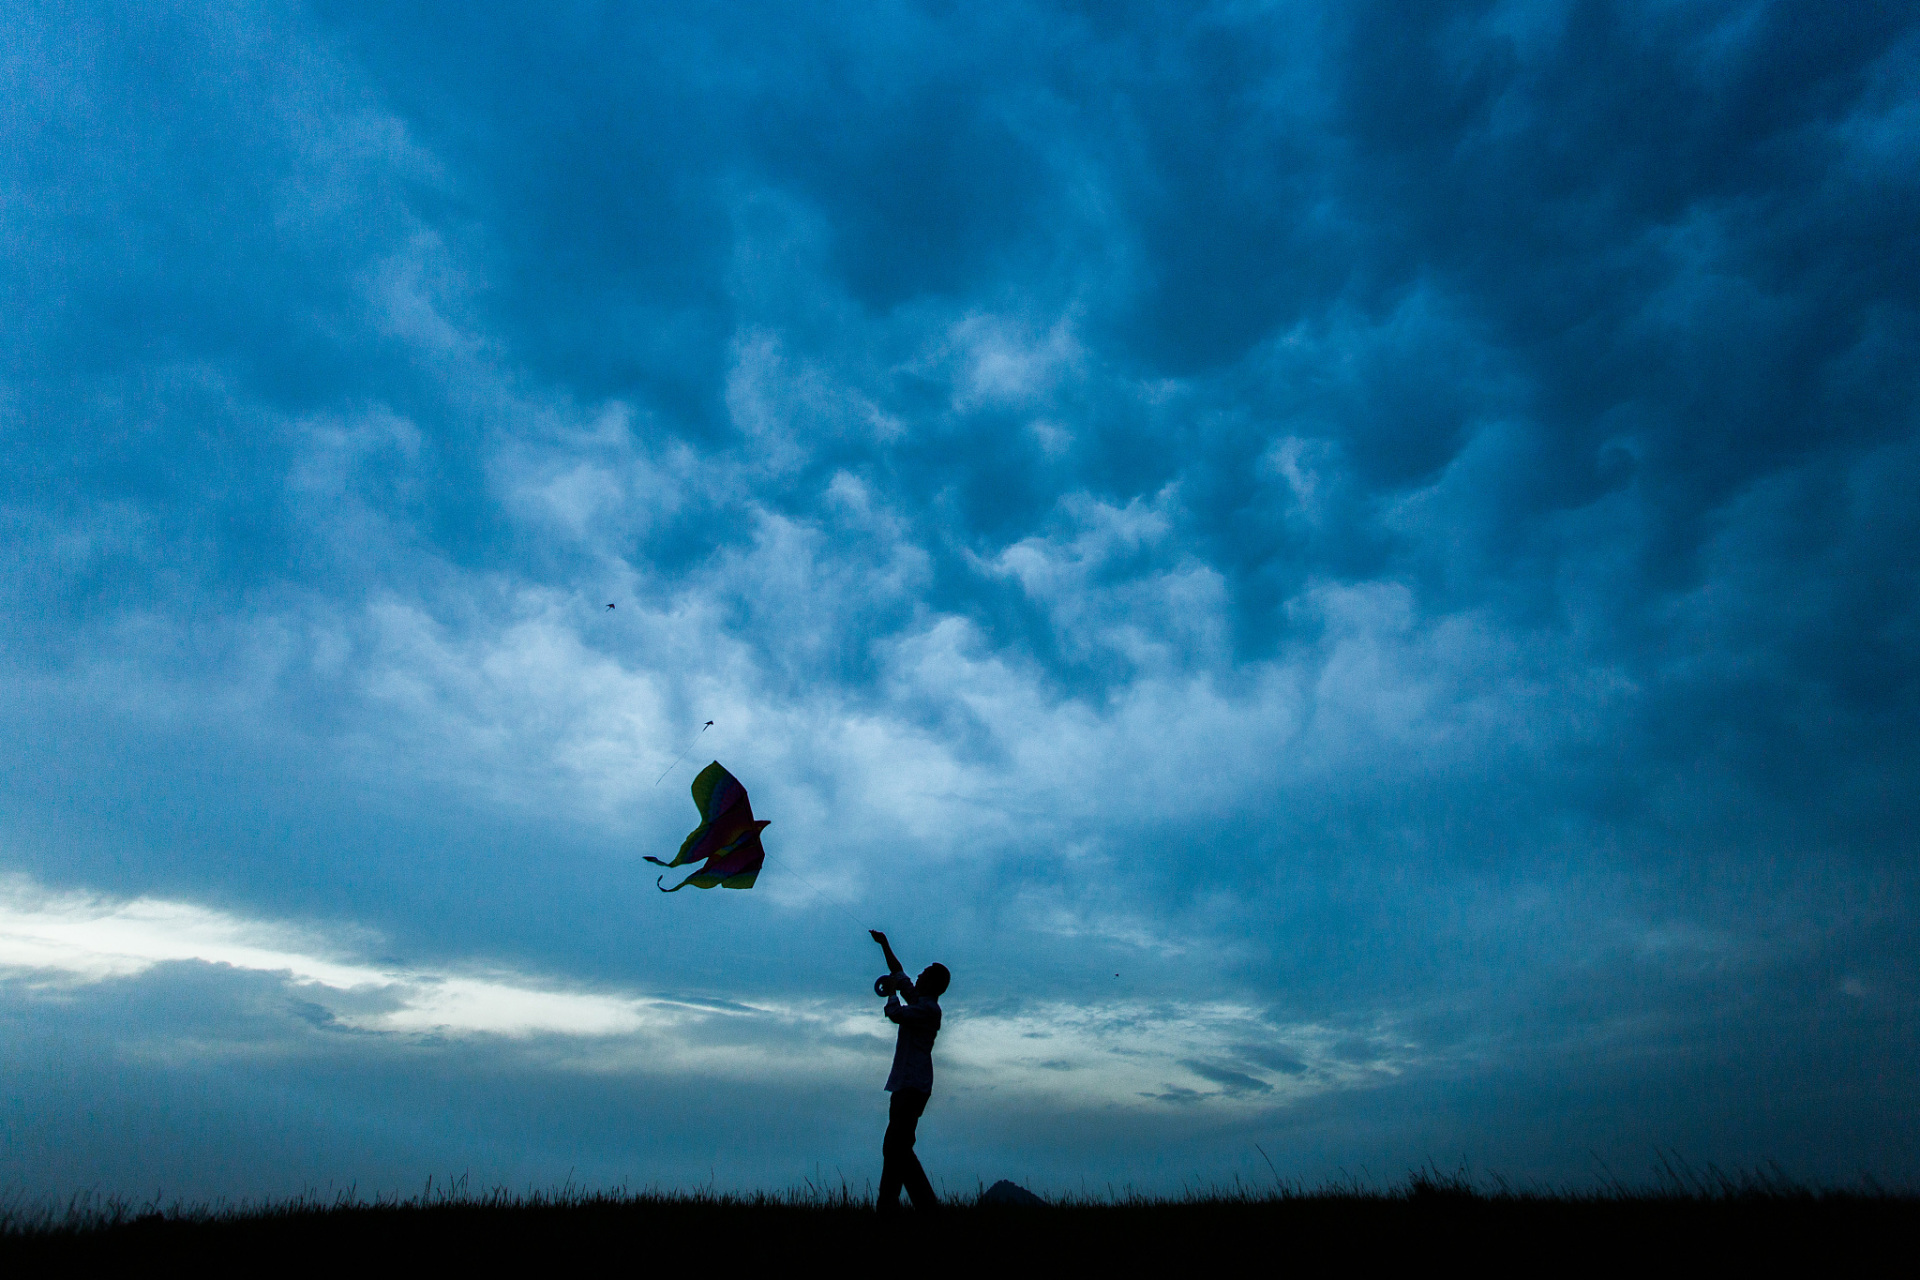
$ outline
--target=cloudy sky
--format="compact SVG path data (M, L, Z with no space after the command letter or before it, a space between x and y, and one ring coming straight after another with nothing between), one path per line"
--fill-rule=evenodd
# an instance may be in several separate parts
M889 1047L866 924L956 973L921 1152L949 1189L1008 1176L1042 1189L1171 1188L1238 1177L1394 1177L1429 1161L1528 1181L1644 1176L1658 1151L1815 1178L1920 1178L1920 739L1920 17L1904 3L985 4L3 6L0 49L0 1180L9 1194L265 1195L468 1174L474 1183L768 1187L876 1177ZM772 821L759 887L661 897L642 855L668 856L693 821L691 774L717 757Z

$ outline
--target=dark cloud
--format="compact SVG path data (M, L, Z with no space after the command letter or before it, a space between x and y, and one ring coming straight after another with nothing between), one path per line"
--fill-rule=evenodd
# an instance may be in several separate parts
M1189 1061L1186 1065L1196 1074L1219 1085L1228 1095L1263 1094L1272 1092L1272 1086L1260 1078L1227 1066L1201 1061Z

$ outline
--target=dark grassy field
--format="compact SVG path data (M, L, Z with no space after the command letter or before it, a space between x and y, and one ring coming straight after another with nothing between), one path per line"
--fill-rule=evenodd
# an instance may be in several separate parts
M1348 1273L1414 1266L1539 1273L1775 1270L1789 1266L1912 1274L1920 1197L1871 1189L1816 1191L1754 1178L1693 1187L1559 1194L1474 1190L1462 1181L1418 1176L1393 1190L1233 1191L1174 1199L1112 1198L1016 1209L957 1199L938 1214L883 1217L844 1191L743 1197L694 1194L438 1195L386 1203L302 1201L219 1210L125 1206L12 1213L0 1238L0 1267L13 1274L176 1264L217 1272L447 1265L473 1271L592 1267L645 1272L663 1267L720 1273L903 1265L928 1274L1027 1272L1225 1269L1273 1274L1322 1267Z

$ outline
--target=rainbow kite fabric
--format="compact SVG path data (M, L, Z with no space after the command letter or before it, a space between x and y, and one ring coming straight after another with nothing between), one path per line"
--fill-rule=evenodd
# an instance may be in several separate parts
M647 856L645 860L667 868L705 860L706 864L670 890L659 882L662 892L674 892L690 884L700 888L722 887L745 890L754 884L765 857L759 832L771 823L753 818L745 788L715 760L702 770L692 783L691 792L703 820L688 836L671 863Z

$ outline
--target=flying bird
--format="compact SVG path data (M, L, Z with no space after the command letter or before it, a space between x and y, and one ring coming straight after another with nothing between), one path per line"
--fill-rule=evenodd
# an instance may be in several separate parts
M759 833L771 823L753 817L745 788L715 760L700 772L691 785L692 796L701 814L701 822L686 838L675 858L669 863L647 855L645 861L668 868L704 860L705 864L671 889L664 888L662 875L656 883L662 892L674 892L690 884L703 889L717 886L738 889L751 888L766 857Z

